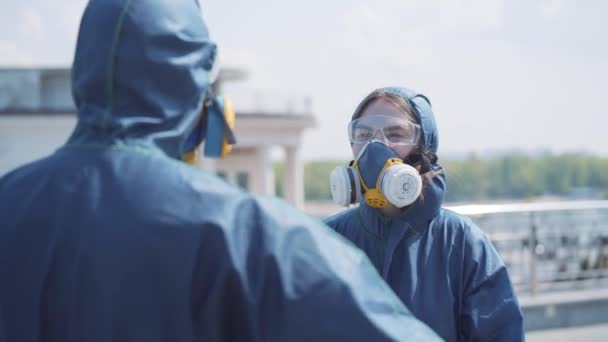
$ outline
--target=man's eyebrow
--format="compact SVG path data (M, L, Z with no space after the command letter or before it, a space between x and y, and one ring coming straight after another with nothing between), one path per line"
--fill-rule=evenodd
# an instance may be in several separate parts
M355 129L360 129L358 128L367 129L373 129L373 127L372 126L360 123L356 125L355 124Z
M405 127L399 125L395 125L393 126L385 127L384 130L388 131L401 130L405 130Z

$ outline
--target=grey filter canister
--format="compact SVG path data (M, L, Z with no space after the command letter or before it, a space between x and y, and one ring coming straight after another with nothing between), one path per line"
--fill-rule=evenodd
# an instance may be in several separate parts
M330 186L332 197L335 203L341 206L347 207L351 204L357 203L359 201L361 189L357 173L355 169L351 167L337 167L332 172L330 176Z
M416 201L416 199L420 196L422 189L422 180L420 175L416 169L409 165L405 164L399 164L388 168L383 175L381 185L381 191L389 202L400 208L404 207Z

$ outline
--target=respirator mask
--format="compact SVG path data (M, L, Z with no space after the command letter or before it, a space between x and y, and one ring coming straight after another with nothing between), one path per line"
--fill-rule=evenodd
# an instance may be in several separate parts
M422 179L419 172L413 167L405 163L387 144L394 146L403 145L415 146L419 141L421 133L420 126L404 118L380 115L374 115L353 120L348 126L349 138L352 144L365 144L356 157L347 167L338 167L330 174L330 182L332 197L337 204L343 206L358 203L362 194L368 206L376 208L384 208L389 202L400 209L415 202L422 192Z

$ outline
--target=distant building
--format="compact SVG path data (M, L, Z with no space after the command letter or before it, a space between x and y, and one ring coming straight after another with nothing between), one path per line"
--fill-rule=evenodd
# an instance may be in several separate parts
M71 94L70 70L66 68L43 68L41 69L0 69L0 176L18 166L49 154L64 143L76 124L76 113ZM278 147L284 149L285 165L284 184L284 198L297 207L303 208L304 193L303 186L303 167L301 157L301 145L302 135L305 129L315 127L315 121L309 107L295 114L288 105L283 111L267 111L260 109L240 112L237 102L237 119L235 132L238 142L233 151L226 159L216 161L203 159L200 166L208 171L216 173L227 181L257 194L275 195L275 177L271 152ZM219 93L222 83L242 79L246 76L243 71L236 69L222 69L219 74L218 81L213 85Z

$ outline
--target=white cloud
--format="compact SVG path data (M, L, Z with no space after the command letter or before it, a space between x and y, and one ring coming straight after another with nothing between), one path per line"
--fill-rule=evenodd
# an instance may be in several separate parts
M72 0L69 4L58 8L57 12L58 17L57 22L64 32L71 37L76 37L81 17L83 13L84 9L86 5L86 1L78 0Z
M20 48L13 43L5 41L0 41L0 65L7 66L31 66L33 63L33 57L31 53Z
M33 38L38 39L44 38L45 30L45 24L43 18L38 10L31 8L25 8L21 13L23 19L22 24L23 33L24 31L28 36Z
M540 12L542 16L548 18L552 18L557 16L565 10L567 4L565 0L542 0L540 3Z
M379 5L362 4L351 8L342 18L342 22L338 25L339 29L328 31L318 43L327 51L334 51L325 58L335 58L331 61L336 65L344 64L347 57L350 64L357 63L361 65L390 67L401 66L414 66L422 62L429 62L433 57L430 35L434 34L428 28L409 21L408 18L404 18L404 13L418 12L418 8L402 3L391 6L384 3Z
M505 4L504 0L440 0L438 8L439 12L439 25L445 29L469 32L480 32L496 30L502 28L504 24L505 14Z

